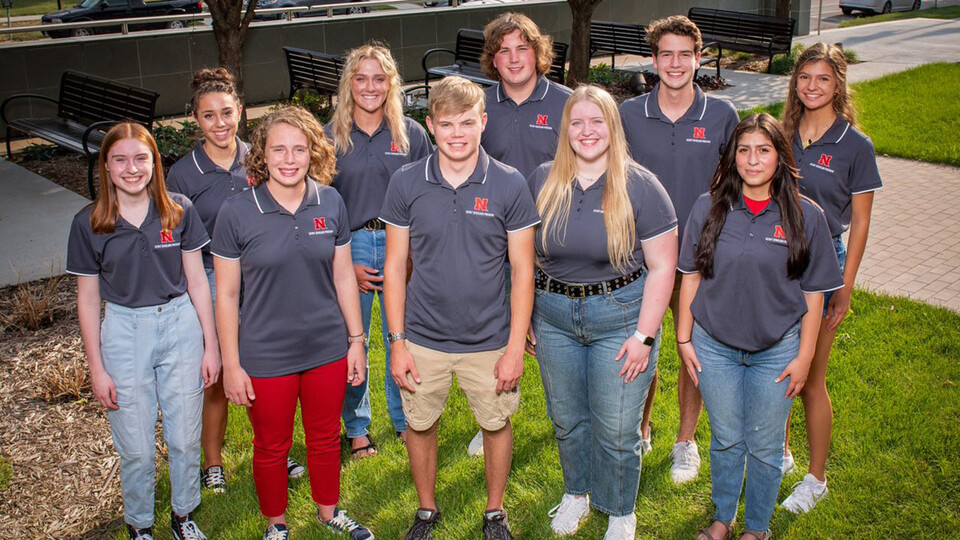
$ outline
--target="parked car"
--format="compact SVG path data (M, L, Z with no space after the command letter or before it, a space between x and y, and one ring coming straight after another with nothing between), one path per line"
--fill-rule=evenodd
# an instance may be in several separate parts
M297 7L308 6L318 6L351 2L362 2L366 0L257 0L256 10L267 9ZM364 6L346 8L338 8L333 10L334 15L352 14L369 12L369 8ZM327 9L317 9L319 10L298 11L293 13L294 18L305 17L318 17L327 15ZM288 18L286 13L279 13L263 14L255 13L254 18L258 20L280 20Z
M907 11L920 9L921 5L921 0L841 0L839 5L841 10L844 15L850 15L855 11L859 11L867 14L888 13L895 11Z
M46 14L41 19L41 24L52 25L63 23L129 18L199 13L202 11L202 0L162 0L145 2L141 0L82 0L77 6ZM82 27L63 30L43 30L44 35L54 38L73 36L87 36L96 33L120 32L120 26L101 26L99 27ZM165 23L132 24L129 29L172 28L181 28L185 26L184 21L172 21Z

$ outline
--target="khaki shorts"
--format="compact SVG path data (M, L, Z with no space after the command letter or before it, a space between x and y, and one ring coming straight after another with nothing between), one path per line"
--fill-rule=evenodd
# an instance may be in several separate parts
M413 430L422 431L428 429L438 420L444 408L452 384L453 374L457 375L460 387L466 396L469 406L481 428L488 431L496 431L504 427L509 418L519 407L520 391L496 393L497 380L493 374L495 365L505 351L505 347L497 350L472 353L445 353L414 344L408 340L407 348L414 360L422 382L418 385L408 373L408 380L416 390L415 394L400 388L403 409L408 424Z

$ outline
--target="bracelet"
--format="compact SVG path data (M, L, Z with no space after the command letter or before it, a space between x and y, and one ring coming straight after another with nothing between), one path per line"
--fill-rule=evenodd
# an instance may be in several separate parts
M693 340L689 339L685 341L677 341L677 345L681 345L691 343L691 341Z
M366 348L367 342L367 335L364 333L356 335L348 335L348 343L352 344L355 343L362 343Z

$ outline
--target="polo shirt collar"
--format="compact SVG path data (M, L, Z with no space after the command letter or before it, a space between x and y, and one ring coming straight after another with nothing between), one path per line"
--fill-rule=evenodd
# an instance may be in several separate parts
M741 193L736 202L731 205L731 211L737 211L739 210L744 212L749 216L754 216L753 212L747 207L744 199L744 195ZM755 217L759 217L769 212L779 215L780 211L779 206L776 201L771 197L769 202L765 208Z
M538 77L536 86L531 94L524 103L536 101L542 101L546 96L549 90L549 82L543 74L539 74ZM496 93L498 104L510 99L506 94L503 88L502 82L497 82Z
M271 195L267 186L267 182L263 182L262 184L250 190L256 205L261 214L274 213L286 210L281 207ZM308 206L317 206L320 202L319 185L308 176L306 180L306 189L303 200L299 206L298 211Z
M489 162L489 158L482 146L479 148L478 161L475 169L468 178L464 185L470 183L485 184ZM427 182L443 186L443 178L439 163L439 152L434 152L428 156L425 171L425 178Z
M580 184L580 183L575 175L573 181L574 189L585 193L589 191L597 189L602 190L606 182L607 172L604 172L592 185L584 190Z
M685 113L678 119L676 123L685 122L694 122L701 121L705 116L707 101L705 94L698 85L694 83L695 96L691 105ZM674 123L664 116L660 108L658 100L658 94L660 87L660 82L657 82L645 101L644 106L644 111L647 118L653 118L660 119L668 123Z
M158 210L152 197L149 197L149 204L147 213L139 228L129 223L118 214L116 224L115 226L133 230L143 230L145 226L155 220L160 218Z
M373 133L368 135L368 134L357 126L356 122L352 122L351 134L355 133L362 137L367 138L373 138L382 131L388 129L387 122L385 116L381 119L381 123Z
M203 174L213 173L219 168L208 156L203 148L205 143L202 139L191 153L193 161L198 170ZM237 150L235 158L229 170L233 170L242 165L246 156L248 150L247 145L240 140L239 137L235 136L237 146Z

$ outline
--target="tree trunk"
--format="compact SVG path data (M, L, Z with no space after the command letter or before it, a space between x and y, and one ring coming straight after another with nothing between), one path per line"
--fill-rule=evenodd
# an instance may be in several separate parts
M568 54L570 65L567 75L566 85L574 89L578 84L587 82L590 62L590 33L589 24L596 7L602 0L567 0L572 14L572 28L570 48Z
M789 18L791 14L791 0L776 0L776 16L780 18Z
M213 30L218 49L218 55L219 65L227 69L234 77L237 91L242 103L244 95L243 46L248 28L255 10L256 0L250 0L244 12L244 0L208 0L207 4L209 8L213 22ZM246 119L246 107L242 112L239 128L240 137L246 139L247 134Z

